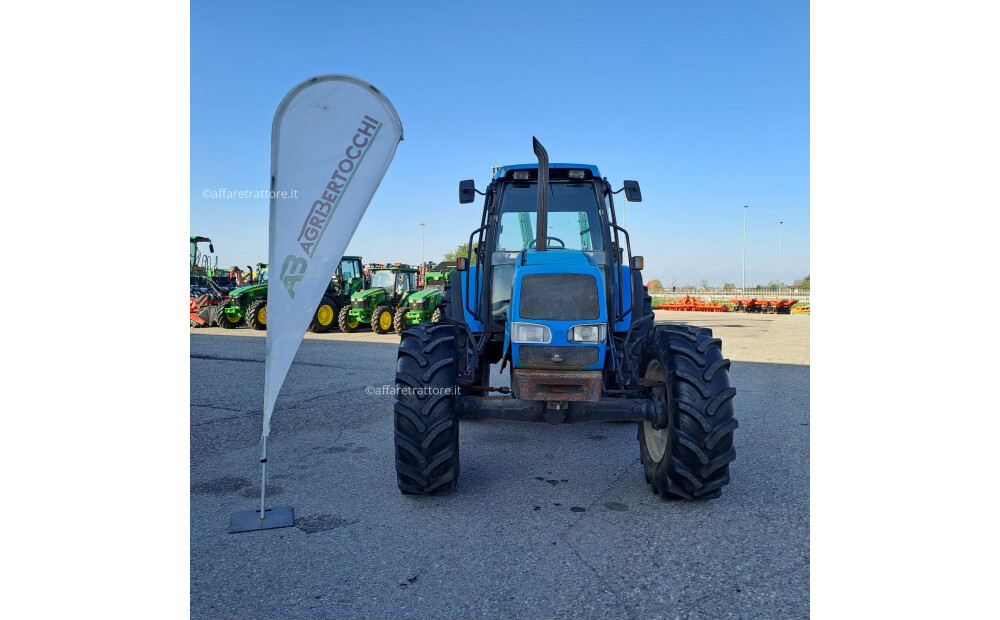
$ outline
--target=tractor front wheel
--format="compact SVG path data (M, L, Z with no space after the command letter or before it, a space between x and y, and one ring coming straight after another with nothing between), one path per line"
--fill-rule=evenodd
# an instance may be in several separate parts
M397 335L401 335L404 327L403 321L404 321L407 310L403 307L399 307L394 315L393 324L394 330Z
M225 310L228 305L227 303L222 303L224 304L217 305L215 311L215 322L221 327L225 329L233 329L239 327L244 320L241 318L232 319L229 315L226 314Z
M246 320L248 325L255 330L266 330L266 315L267 299L258 299L251 304L247 311Z
M324 296L314 316L307 329L314 333L326 333L330 331L337 325L338 319L338 311L336 301L332 298L328 296Z
M374 312L371 321L372 330L376 333L381 334L385 334L392 330L393 326L393 311L388 305L379 305Z
M455 388L457 373L457 352L455 340L455 326L448 324L419 324L410 327L403 332L398 350L394 415L395 461L399 489L405 494L430 494L451 492L455 489L459 475L459 428Z
M349 316L350 307L346 306L341 309L338 318L338 324L342 332L349 333L357 331L360 324L358 320Z
M694 500L720 497L722 487L729 483L729 463L734 460L733 434L738 425L734 415L733 399L736 392L729 384L729 361L722 357L721 340L713 337L710 329L679 325L657 325L649 338L644 379L659 382L663 387L652 387L654 398L660 398L667 411L667 426L656 430L650 422L638 422L638 437L641 458L647 480L654 492L666 498Z

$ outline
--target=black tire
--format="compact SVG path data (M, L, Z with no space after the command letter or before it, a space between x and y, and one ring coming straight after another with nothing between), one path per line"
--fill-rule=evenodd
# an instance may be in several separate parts
M339 310L336 300L331 297L324 295L307 329L311 332L316 333L326 333L337 327Z
M225 329L233 329L238 327L244 323L244 320L241 318L235 321L231 320L225 312L225 309L230 303L224 303L216 306L214 313L214 320L216 324Z
M455 342L455 326L448 324L418 324L410 327L403 332L398 352L395 384L397 391L394 412L395 461L399 489L405 494L430 494L451 492L455 489L460 472L459 455L459 429L456 399L457 354Z
M630 342L631 360L646 360L645 354L648 348L649 338L653 332L655 321L655 315L652 306L652 299L648 292L648 288L639 284L634 291L636 298L641 297L642 301L641 308L641 314L635 317L635 321L648 316L652 318L643 322L634 329ZM634 368L635 372L639 373L643 372L644 368Z
M443 307L439 305L434 311L432 315L431 322L434 323L440 323L446 320Z
M732 435L739 424L734 417L733 399L737 391L729 385L729 361L722 357L720 340L712 337L711 330L682 325L658 325L651 336L643 378L664 381L668 422L666 429L655 430L649 422L638 422L638 433L641 457L647 481L655 492L666 498L696 500L720 497L722 487L729 483L729 463L736 458Z
M394 330L397 335L401 335L404 327L403 322L407 310L405 307L397 308L393 321L393 326Z
M371 327L374 332L380 334L385 334L392 330L393 324L393 312L389 305L378 305L372 316L371 323ZM382 319L385 314L388 318Z
M265 297L264 299L258 299L251 303L246 314L246 322L253 330L266 330L266 311L267 301Z
M351 322L349 316L350 306L345 306L341 308L338 317L338 324L341 331L347 333L357 332L360 323L359 321Z

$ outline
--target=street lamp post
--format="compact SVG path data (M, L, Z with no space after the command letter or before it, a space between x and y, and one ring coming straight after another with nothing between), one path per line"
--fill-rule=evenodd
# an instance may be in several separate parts
M779 294L783 287L782 272L782 231L783 221L779 221Z
M422 233L421 252L421 264L420 268L421 280L422 282L424 280L423 275L425 268L425 250L424 252L425 244L425 223L420 223Z
M743 280L742 284L743 294L744 298L746 296L745 281L745 273L746 251L746 217L748 205L744 205L744 229L743 252Z

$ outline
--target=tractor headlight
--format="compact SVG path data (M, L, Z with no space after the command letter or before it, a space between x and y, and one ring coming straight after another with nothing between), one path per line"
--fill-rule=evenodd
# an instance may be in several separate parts
M577 325L571 328L567 333L567 339L569 342L582 343L599 343L604 341L606 336L606 324L588 324L586 325Z
M513 322L511 325L511 342L516 343L528 343L545 344L551 342L551 331L547 326L539 324L520 322Z

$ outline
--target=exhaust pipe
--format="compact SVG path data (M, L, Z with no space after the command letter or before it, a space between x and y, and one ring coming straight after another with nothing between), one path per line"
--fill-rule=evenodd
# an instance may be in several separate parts
M538 159L538 185L537 218L536 247L540 251L545 251L547 248L547 197L549 174L549 161L547 153L545 149L535 137L533 137L533 149Z

